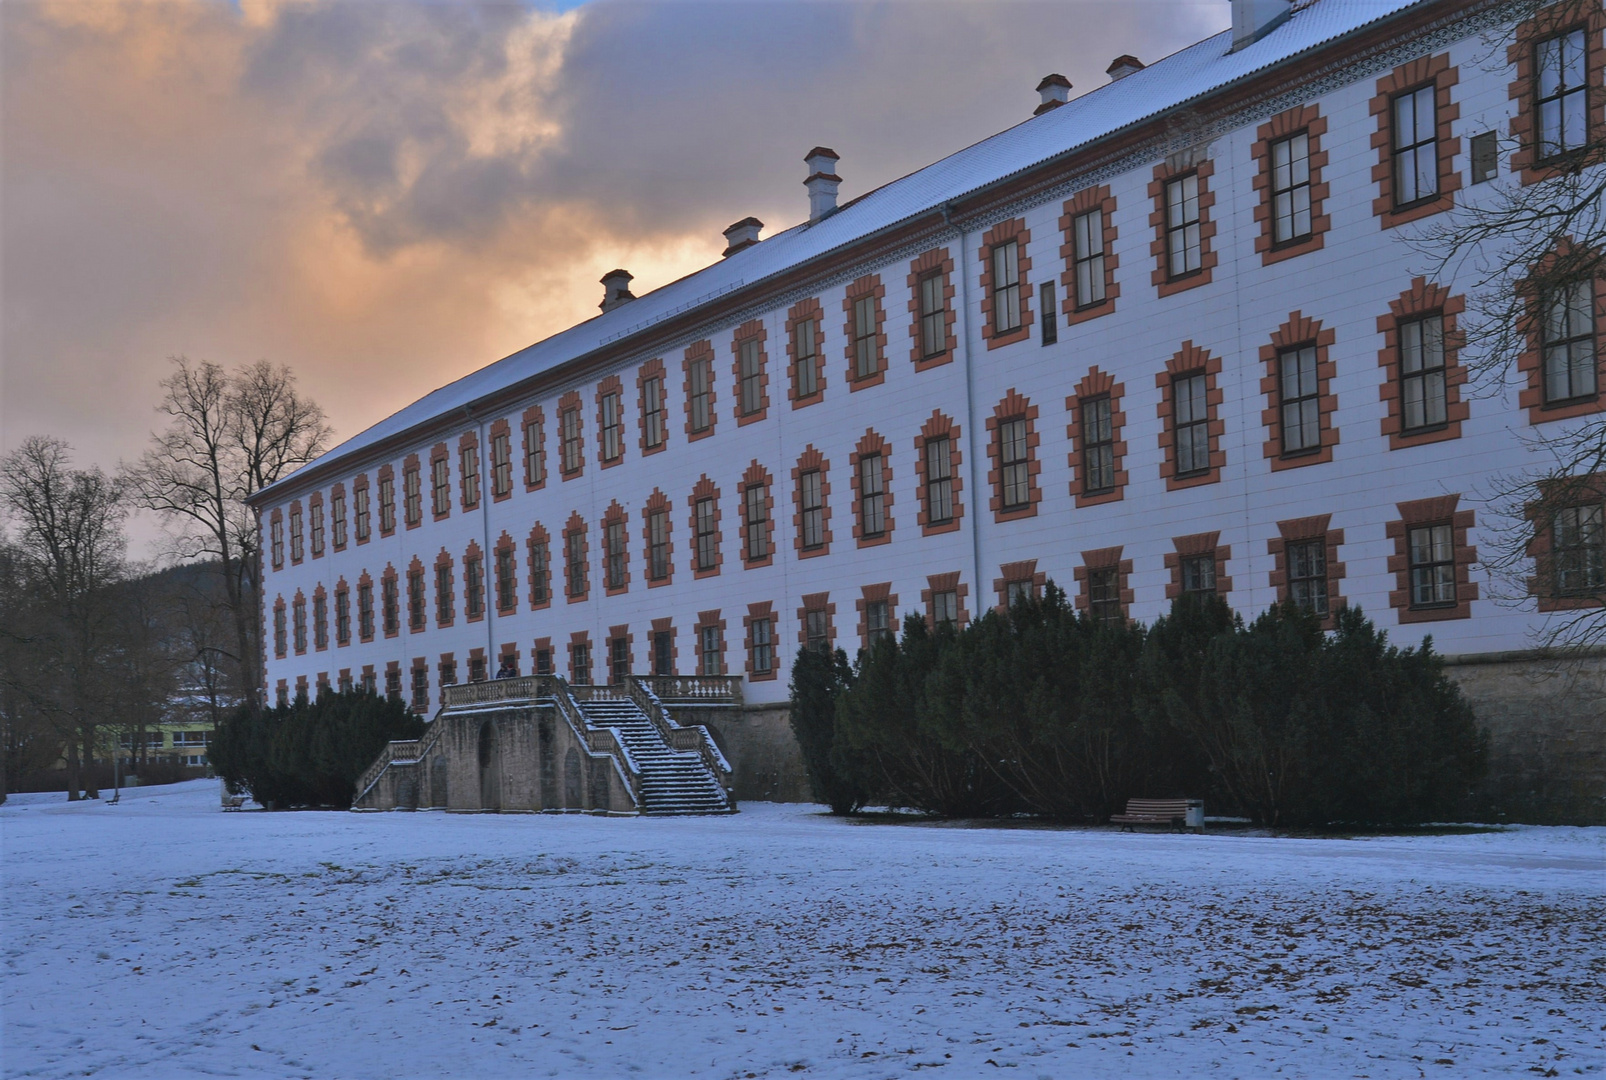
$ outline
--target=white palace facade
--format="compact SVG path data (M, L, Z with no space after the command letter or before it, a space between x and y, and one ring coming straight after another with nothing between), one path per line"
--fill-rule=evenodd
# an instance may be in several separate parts
M1521 386L1493 396L1472 393L1457 350L1466 283L1424 276L1428 259L1407 240L1507 186L1544 182L1546 153L1599 131L1605 21L1597 4L1570 22L1546 10L1513 27L1512 5L1471 0L1234 0L1234 28L1149 66L1119 57L1108 84L1074 98L1059 75L1042 80L1038 112L1017 126L839 206L838 156L821 147L807 155L810 220L763 240L753 218L732 225L719 263L637 298L621 270L605 278L604 313L438 389L259 494L268 700L364 682L433 715L449 685L552 671L575 686L621 682L623 674L739 676L746 709L779 715L796 650L813 642L856 650L912 614L960 623L1052 580L1099 618L1153 620L1183 591L1214 590L1248 618L1285 599L1328 613L1357 603L1400 644L1431 634L1438 650L1467 662L1531 650L1546 617L1540 601L1496 602L1480 565L1491 480L1532 466L1526 436L1539 425L1573 425L1601 409L1596 297L1585 287L1535 349ZM1599 506L1570 534L1581 574L1599 573Z

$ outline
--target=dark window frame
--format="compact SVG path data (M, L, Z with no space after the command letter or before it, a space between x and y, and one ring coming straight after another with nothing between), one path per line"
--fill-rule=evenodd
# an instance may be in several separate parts
M1164 183L1165 213L1165 251L1167 280L1173 282L1204 272L1203 219L1199 174L1196 168L1184 173L1167 178ZM1182 261L1179 269L1179 236Z
M1443 184L1440 176L1437 86L1436 81L1429 81L1392 95L1389 100L1391 195L1394 212L1404 211L1433 201L1441 196ZM1425 154L1432 166L1430 175L1419 172L1413 174L1415 180L1427 175L1432 177L1431 191L1416 191L1414 198L1403 199L1403 163L1409 160L1413 167L1420 167L1420 158ZM1413 141L1402 143L1401 102L1411 101ZM1427 138L1413 138L1422 130L1418 112L1424 101L1431 103Z

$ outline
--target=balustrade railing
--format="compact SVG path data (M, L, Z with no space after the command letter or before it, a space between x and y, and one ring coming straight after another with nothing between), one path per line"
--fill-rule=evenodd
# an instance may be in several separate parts
M451 685L442 688L442 704L446 707L528 700L551 696L553 692L553 681L559 677L547 675L532 675Z
M742 704L742 677L736 676L686 675L664 676L626 676L649 687L660 700L706 702L710 704Z

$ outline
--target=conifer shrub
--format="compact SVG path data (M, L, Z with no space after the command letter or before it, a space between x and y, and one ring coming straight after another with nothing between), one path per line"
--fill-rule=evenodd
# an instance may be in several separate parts
M833 814L850 814L862 808L875 794L872 771L844 745L839 747L836 735L836 710L838 694L852 684L853 671L844 651L803 647L792 667L790 718L792 729L801 751L809 784L815 800L829 805Z
M1453 815L1485 768L1485 736L1428 640L1419 648L1393 647L1357 607L1342 610L1327 633L1315 617L1290 605L1273 609L1247 624L1216 596L1183 596L1149 628L1134 623L1104 624L1074 609L1052 584L1041 599L1020 601L1008 612L986 612L961 631L928 628L917 615L906 620L902 640L883 640L861 653L851 673L839 652L830 685L807 708L816 721L832 712L831 761L851 761L858 770L860 805L874 797L942 816L984 816L1024 812L1065 820L1105 819L1133 797L1203 797L1217 811L1240 812L1271 826L1402 825Z
M355 795L355 783L389 741L415 739L422 735L426 724L399 702L359 688L258 711L243 707L220 726L208 751L213 768L234 793L247 792L258 802L270 808L305 807L349 807Z

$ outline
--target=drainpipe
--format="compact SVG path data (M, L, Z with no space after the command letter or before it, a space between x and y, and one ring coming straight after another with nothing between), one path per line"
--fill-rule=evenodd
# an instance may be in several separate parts
M973 599L973 617L979 616L984 595L981 568L982 564L979 528L981 512L987 503L978 478L978 447L975 406L974 371L971 355L969 327L968 281L969 269L965 230L952 223L951 202L943 204L943 219L946 226L958 233L959 257L956 261L960 279L961 308L959 321L961 329L960 339L965 378L967 429L971 441L968 447L967 459L972 503L970 534L972 543L973 577L976 587Z

